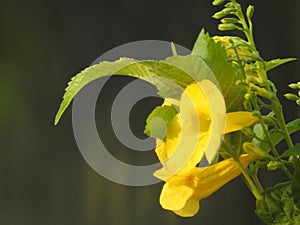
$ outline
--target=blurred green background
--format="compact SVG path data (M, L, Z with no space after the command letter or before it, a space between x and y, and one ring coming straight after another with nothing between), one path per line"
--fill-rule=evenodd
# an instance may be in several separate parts
M154 1L146 0L118 1L84 0L60 1L30 0L26 1L8 0L0 0L0 134L1 140L0 175L0 224L7 225L84 225L108 224L115 225L190 224L258 225L262 224L253 212L255 201L239 177L210 197L202 201L200 213L192 219L185 219L163 210L159 205L158 200L162 183L144 187L126 187L106 180L91 169L82 157L77 147L72 133L71 110L68 109L57 128L53 126L53 119L62 97L66 84L72 76L92 63L97 57L114 47L133 41L153 39L169 41L191 48L201 28L205 27L211 34L218 34L216 21L212 20L211 16L216 9L212 7L209 0L173 1ZM300 26L299 1L286 2L280 1L243 1L255 5L256 11L254 18L256 42L265 60L277 57L300 57ZM271 71L270 77L278 87L280 96L287 91L287 86L290 82L299 80L300 60ZM284 105L287 121L299 115L299 109L292 103L281 97ZM267 186L275 182L270 176L275 173L262 172ZM111 87L123 85L126 81L120 78L113 81ZM122 155L123 159L129 158L134 161L134 157L125 151ZM147 114L140 112L137 121ZM280 174L276 174L279 180L284 178ZM117 143L113 151L118 151Z

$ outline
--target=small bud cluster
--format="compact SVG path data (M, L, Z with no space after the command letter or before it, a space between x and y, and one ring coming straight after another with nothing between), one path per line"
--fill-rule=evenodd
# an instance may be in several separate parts
M289 100L297 102L295 103L300 106L300 82L296 83L293 83L288 86L293 89L298 90L298 95L290 93L284 94L284 96Z

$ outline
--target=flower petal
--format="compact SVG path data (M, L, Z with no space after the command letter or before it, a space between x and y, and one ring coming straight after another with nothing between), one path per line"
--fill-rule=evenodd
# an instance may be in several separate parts
M191 217L193 216L199 211L200 207L199 201L195 200L197 199L189 199L186 203L184 207L182 209L178 210L174 210L174 213L180 216L185 217Z
M188 173L184 175L175 175L170 178L165 182L167 182L164 186L160 198L160 202L163 208L174 211L174 213L183 217L189 217L195 215L199 210L199 204L200 200L207 197L219 189L224 185L238 176L241 172L239 167L233 158L229 158L207 167L202 170L199 168L195 167ZM240 156L240 160L241 164L245 167L253 160L248 154L243 154L245 155Z
M222 94L218 88L214 83L209 80L202 80L199 84L206 97L210 107L211 113L211 123L210 127L208 131L209 137L205 149L205 154L207 162L210 164L214 158L220 146L222 138L225 132L226 123L226 108L224 98Z
M242 173L237 164L233 158L228 158L210 166L209 166L202 171L200 171L201 175L201 180L200 178L195 191L195 195L198 196L199 200L207 197L235 178ZM245 167L253 160L248 154L243 154L245 155L240 156L240 160L241 164ZM199 171L198 174L194 172L194 177L199 177Z
M198 164L205 154L208 164L212 161L219 148L225 129L226 109L224 99L221 93L215 84L208 80L202 80L201 82L193 83L187 87L181 97L180 106L180 113L174 117L174 126L172 125L173 120L168 127L166 139L165 143L161 143L156 150L159 158L163 165L163 168L155 172L155 176L162 180L166 180L176 174L182 175L188 172ZM179 127L181 127L181 131L179 136L175 136L178 132Z
M182 95L180 101L180 113L187 115L195 114L193 113L195 112L198 114L196 115L203 114L207 116L210 117L211 113L210 103L208 101L207 97L205 93L200 85L201 82L196 82L198 83L193 83L187 86Z
M155 150L156 153L160 161L163 163L163 161L170 157L171 155L177 147L179 138L180 137L181 127L180 122L180 118L179 114L178 114L174 116L174 117L170 122L168 125L167 129L166 140L164 141L159 140L161 139L157 139L157 146Z
M187 201L193 194L193 189L189 187L185 186L177 186L166 183L163 187L160 197L160 203L164 209L171 210L178 210L182 209L185 205Z
M251 112L242 111L240 112L235 112L227 113L227 120L226 129L225 133L228 133L240 130L245 126L250 126L255 123L258 122L258 118L253 116Z
M167 141L167 144L162 146L165 150L161 149L159 145L157 152L161 155L164 155L158 151L172 152L171 156L167 155L169 157L161 162L164 166L159 170L155 171L154 176L162 180L166 180L171 177L177 174L181 174L185 171L189 171L188 167L192 166L195 167L198 162L196 158L202 158L204 151L197 151L198 137L193 135L184 135L186 136L181 135L181 137L175 140ZM193 162L193 166L191 163L188 162ZM173 149L169 149L169 147L172 148ZM187 162L189 164L186 166Z

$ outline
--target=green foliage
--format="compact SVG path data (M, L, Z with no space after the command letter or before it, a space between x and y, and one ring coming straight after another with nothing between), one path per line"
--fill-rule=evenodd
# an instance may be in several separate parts
M260 121L251 131L243 129L245 135L252 138L252 144L254 144L264 151L261 153L267 153L266 158L255 162L249 168L249 175L247 171L242 172L247 183L257 200L256 209L257 215L266 223L272 225L289 225L300 224L299 200L300 198L300 186L298 181L300 176L300 166L298 157L300 153L300 144L294 145L289 134L300 130L300 120L297 119L287 124L284 119L282 110L282 106L276 95L276 87L267 77L268 71L285 63L295 60L294 58L276 59L269 61L265 61L260 57L255 45L252 20L254 9L252 5L247 6L246 15L244 15L241 5L234 0L228 0L223 9L213 15L212 17L221 21L218 27L221 31L237 30L245 35L246 48L242 50L232 39L229 39L231 46L224 45L229 49L235 50L231 61L239 68L243 75L243 79L238 82L247 89L245 105L248 111L253 111L253 115L258 117ZM269 170L281 169L287 176L291 180L289 182L277 185L264 191L257 176L259 168L266 165ZM232 156L239 152L239 143L233 143L226 135L224 141L225 152ZM280 156L277 150L277 144L283 140L284 138L289 148ZM299 97L294 94L286 94L285 97L296 102L300 106L300 92L298 92ZM267 109L271 113L268 115L263 115L262 109ZM219 5L225 1L214 1L212 5ZM294 89L298 89L298 84L291 84L290 87ZM293 170L288 170L287 165L292 166ZM288 162L283 158L289 156ZM267 99L266 102L261 99Z
M158 138L162 140L165 138L167 127L169 123L177 113L177 111L174 107L170 106L158 106L151 112L147 118L146 123L146 125L144 133L151 137Z
M163 61L153 61L149 60L143 61L137 61L133 59L123 58L114 62L107 62L105 61L87 68L72 78L67 87L62 102L55 118L55 124L57 124L63 113L77 93L88 83L94 80L102 77L116 74L130 76L143 79L153 84L157 87L159 94L165 98L172 98L179 99L184 88L189 84L195 80L201 81L199 80L212 76L211 72L204 62L199 57L192 55L185 56L172 56ZM183 68L188 72L186 72L179 68Z
M56 125L59 121L63 113L66 109L74 97L85 85L94 80L100 77L112 74L124 67L133 63L134 61L135 60L124 58L123 58L113 63L111 62L101 62L100 64L94 65L85 69L81 72L75 76L70 79L72 80L68 83L68 87L64 90L66 91L63 97L63 100L57 113L55 119L54 124Z
M202 29L195 43L192 52L200 56L208 65L212 71L220 85L222 91L225 99L227 111L230 112L239 110L244 100L245 88L236 85L236 80L242 80L243 78L242 76L228 59L225 48L221 46L221 44L214 41L212 37Z
M268 71L279 66L292 61L296 60L296 58L286 58L284 59L275 59L268 61L264 62L265 66L265 70Z
M243 150L242 146L244 142L248 141L247 137L240 131L235 132L229 133L224 136L220 151L221 156L225 159L225 158L229 158L233 156L237 157L245 153Z
M261 140L264 140L265 138L265 134L263 129L263 125L261 124L255 124L253 127L253 131L255 135L258 138L253 138L252 143L258 146L262 145L261 144ZM268 128L265 125L266 129Z
M295 198L295 192L292 186L291 182L286 182L284 183L280 183L271 188L267 188L262 195L262 199L258 199L256 202L256 213L266 224L271 225L293 225L300 224L300 213L298 201Z
M295 156L299 156L300 154L300 143L296 144L292 147L285 151L282 155L282 157L290 156L294 155Z
M282 132L275 130L271 130L270 133L271 139L274 146L278 144L278 143L284 139L284 135ZM295 119L287 124L286 126L289 134L291 134L295 132L300 130L300 119ZM270 147L269 147L268 143L264 142L261 142L259 145L260 148L266 151L270 151Z
M184 88L193 81L193 77L189 74L184 71L179 67L167 62L168 59L172 59L176 62L181 60L181 56L173 56L162 61L148 61L150 60L142 61L138 61L119 70L116 74L130 76L142 79L156 86L160 95L165 98L172 98L179 99ZM187 60L185 63L192 64L192 61Z

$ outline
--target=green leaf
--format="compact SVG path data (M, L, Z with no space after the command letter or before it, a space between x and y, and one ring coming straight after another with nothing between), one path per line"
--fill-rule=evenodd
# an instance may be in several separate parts
M300 130L300 119L296 119L290 122L286 125L287 127L288 133L291 134L295 132ZM273 130L271 132L270 130L271 141L272 139L272 144L275 146L281 141L284 139L284 135L280 132ZM268 152L270 149L269 145L265 142L261 142L259 146L262 149Z
M300 143L299 143L295 145L284 152L281 156L281 157L285 157L293 155L295 155L299 156L300 154Z
M140 62L133 59L123 58L114 62L107 62L105 61L87 68L72 78L67 87L62 102L55 118L55 124L57 124L63 113L77 93L82 89L85 85L94 80L105 76L118 74L119 75L125 75L143 79L157 86L160 94L165 97L170 97L179 98L183 88L193 80L190 76L179 69L171 65L162 62L150 61L142 61Z
M284 59L275 59L265 62L265 70L268 71L281 65L292 61L296 60L296 58L286 58Z
M105 61L87 68L72 78L71 77L71 81L68 83L68 87L64 90L66 91L63 97L63 100L56 115L54 123L56 125L59 121L63 113L66 109L74 97L79 91L82 88L87 84L92 81L100 77L109 75L113 74L117 71L126 66L131 64L131 63L135 62L134 60L126 58L121 58L121 59L115 62L109 62Z
M179 68L183 71L190 76L190 79L185 81L185 84L190 83L194 81L200 81L204 79L208 79L215 83L217 83L217 81L212 71L205 61L197 55L188 55L184 56L175 56L167 58L164 62L177 68ZM165 66L164 68L164 73L169 73L171 77L173 73L173 72L168 70ZM176 76L176 80L177 79L181 80L181 78Z
M290 182L286 182L284 183L280 183L275 185L274 187L268 188L265 191L262 195L262 199L258 199L256 202L256 208L255 212L266 224L271 225L294 225L300 223L300 211L296 204L295 205L294 194L295 194L292 189L292 186Z
M234 155L240 155L244 153L242 145L244 144L242 143L249 141L247 136L243 135L244 134L240 131L238 131L236 132L228 133L224 135L223 141L221 145L220 154L224 159L232 157Z
M158 138L162 140L165 138L167 127L169 123L177 113L177 111L174 107L170 106L158 106L150 113L146 121L146 125L144 133L151 137Z
M242 75L238 73L236 68L233 66L232 62L229 62L227 57L225 48L219 43L215 43L215 41L202 29L194 45L192 52L198 55L205 61L212 71L220 85L222 91L225 99L227 111L228 112L236 111L240 109L244 100L245 88L236 85L236 81L243 79Z
M55 124L57 124L63 113L77 93L88 83L94 80L105 76L114 75L125 75L146 80L157 87L159 94L165 98L173 98L179 100L184 88L193 81L200 81L205 78L213 77L212 72L202 59L195 55L179 56L176 55L161 61L145 60L147 61L137 61L133 59L123 58L114 62L107 62L105 61L87 68L72 78L67 87L61 104L55 118Z
M179 100L184 88L189 84L194 81L190 74L186 73L178 67L172 65L166 62L168 59L161 61L140 61L133 64L127 66L116 72L118 74L135 77L145 80L152 84L156 86L159 94L165 98L173 98ZM179 56L173 56L169 58L175 61L179 60L182 58ZM186 64L192 64L192 61L187 61Z
M252 143L256 145L256 146L260 146L261 142L260 140L262 140L264 140L265 136L263 128L263 125L261 124L255 124L253 128L253 131L258 138L261 139L259 140L255 138L253 138Z

